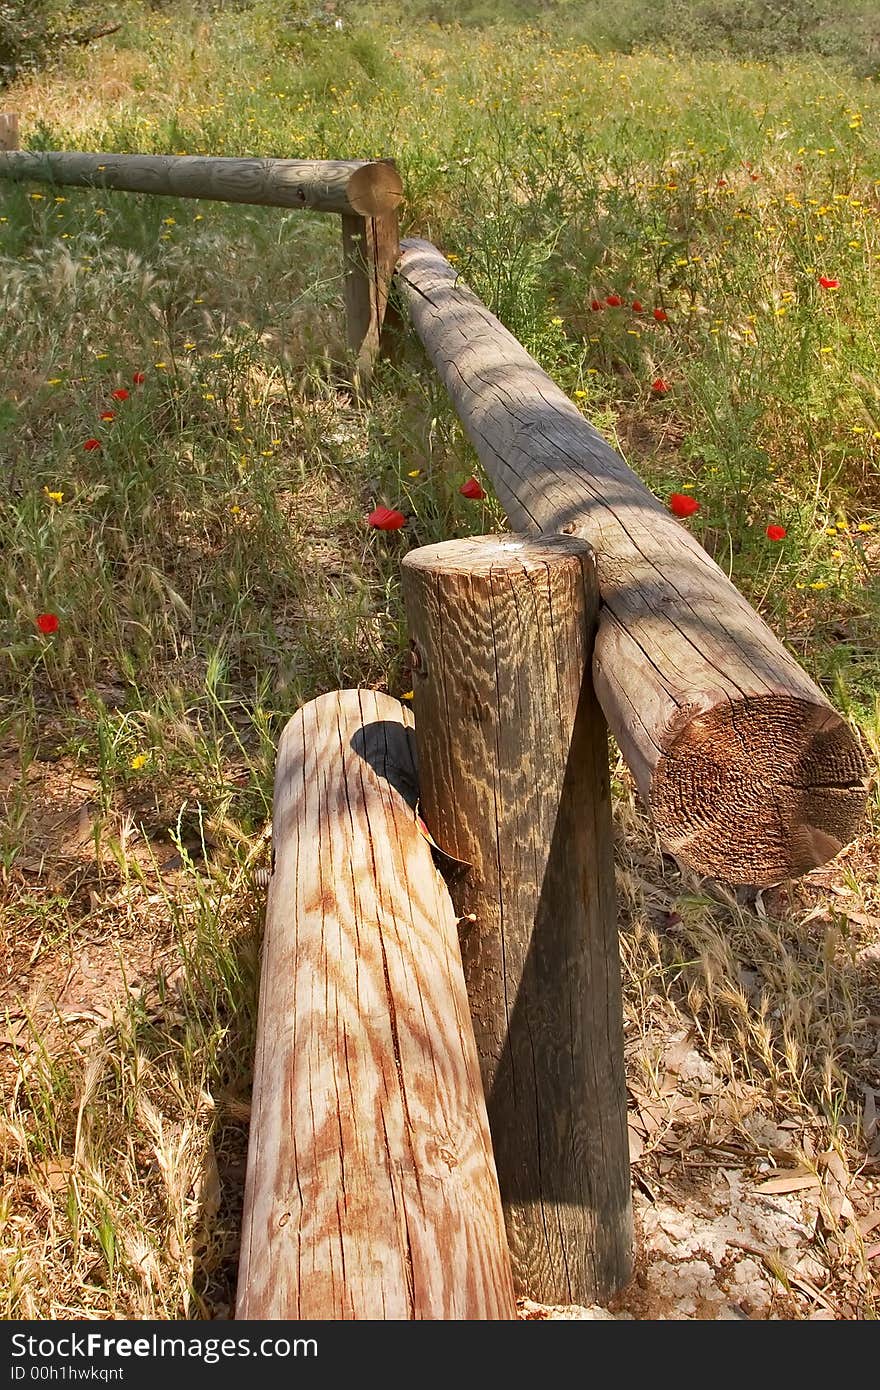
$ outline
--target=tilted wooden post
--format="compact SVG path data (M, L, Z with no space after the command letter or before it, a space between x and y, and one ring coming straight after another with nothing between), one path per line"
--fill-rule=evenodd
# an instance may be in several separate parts
M282 734L276 770L273 833L274 856L264 945L237 1315L247 1319L504 1319L516 1316L510 1265L453 908L415 814L417 791L410 713L385 694L353 690L326 695L301 709Z
M422 814L440 848L470 866L451 882L452 899L461 918L462 952L518 1293L546 1303L590 1303L620 1288L631 1275L632 1233L618 944L613 870L607 732L589 677L598 603L595 568L589 546L578 538L489 536L412 550L403 561L403 585L413 649L413 678Z
M11 112L0 112L0 152L17 150L19 146L19 118L17 113Z

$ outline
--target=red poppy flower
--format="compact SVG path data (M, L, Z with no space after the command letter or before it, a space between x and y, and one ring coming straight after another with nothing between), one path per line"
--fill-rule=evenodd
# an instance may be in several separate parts
M727 181L724 177L717 178L717 187L727 187Z
M605 302L608 307L620 307L623 301L620 295L615 294L607 295Z
M132 374L132 382L136 385L140 385L144 384L146 377L144 373L140 371L138 371Z
M112 398L119 401L123 401L129 398L129 391L125 388L120 388L112 391Z
M95 438L89 438L84 442L83 447L84 451L90 452L95 450L100 449L101 445L99 440Z
M405 525L407 520L406 516L397 510L381 506L373 511L366 519L368 524L376 529L390 531L399 529Z
M471 477L464 483L460 486L459 491L464 497L474 500L480 500L486 497L486 493L475 478Z
M643 306L641 302L637 299L632 301L631 309L636 313L639 313L643 312Z
M601 311L604 307L603 303L600 300L592 299L590 307L593 312Z
M112 422L115 418L114 412L107 410L100 412L100 419L105 422Z
M700 504L694 497L681 493L672 493L668 500L668 506L675 516L682 518L688 517L700 510Z
M668 316L665 310L661 307L655 307L653 311L653 317L658 322L665 322L668 320Z
M835 278L827 277L823 275L819 279L820 286L824 289L838 289L840 285L839 279Z
M772 541L777 542L786 538L787 533L786 528L775 524L767 525L766 532L767 537Z
M36 621L36 625L39 631L46 635L50 635L56 632L59 626L59 620L56 614L50 613L42 613L37 615Z
M670 383L662 378L657 378L652 383L651 388L653 393L657 395L665 395L670 389Z

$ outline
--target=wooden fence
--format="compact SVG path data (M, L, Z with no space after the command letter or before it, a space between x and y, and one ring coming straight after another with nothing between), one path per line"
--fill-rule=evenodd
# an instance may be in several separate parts
M391 162L251 160L18 152L15 119L0 118L0 176L336 212L343 217L348 340L364 377L375 359L392 270L420 337L504 505L515 533L423 548L405 556L402 578L411 637L415 723L396 701L372 691L333 692L306 706L288 724L279 748L238 1303L239 1317L509 1318L516 1293L549 1303L589 1302L622 1288L632 1272L632 1233L606 718L665 845L700 873L738 884L769 885L827 861L856 833L866 800L865 762L852 730L721 571L427 241L397 242L401 182Z
M398 225L403 188L393 161L309 161L305 160L18 151L18 120L12 113L0 118L0 179L37 181L57 185L128 191L156 195L308 210L341 215L347 346L353 354L359 379L367 381L378 351L390 282L399 252Z

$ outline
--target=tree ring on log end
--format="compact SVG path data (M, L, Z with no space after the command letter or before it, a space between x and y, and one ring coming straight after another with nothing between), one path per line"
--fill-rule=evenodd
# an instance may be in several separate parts
M677 731L657 764L651 787L651 809L660 837L671 852L694 864L700 873L732 884L768 886L809 871L833 857L855 834L865 809L867 792L865 759L848 724L830 708L785 695L748 697L701 711L681 710Z
M403 184L399 173L391 161L378 161L362 165L349 177L346 189L347 199L354 211L364 217L378 217L397 208L403 198Z
M531 536L514 533L499 533L441 542L410 551L403 560L404 567L414 569L441 570L445 573L460 572L486 576L497 570L528 571L564 561L568 557L586 558L592 554L590 544L581 537L548 533Z

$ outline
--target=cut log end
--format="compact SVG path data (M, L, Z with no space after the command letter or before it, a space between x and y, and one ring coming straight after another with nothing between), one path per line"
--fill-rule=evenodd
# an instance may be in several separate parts
M768 886L802 874L832 859L857 832L866 805L866 763L849 725L830 708L790 697L768 696L721 704L688 719L657 764L651 788L651 809L661 838L673 853L698 866L701 873L734 884Z
M378 217L396 210L403 199L403 186L401 178L392 160L381 160L362 165L349 178L346 191L349 204L360 215L366 217Z

